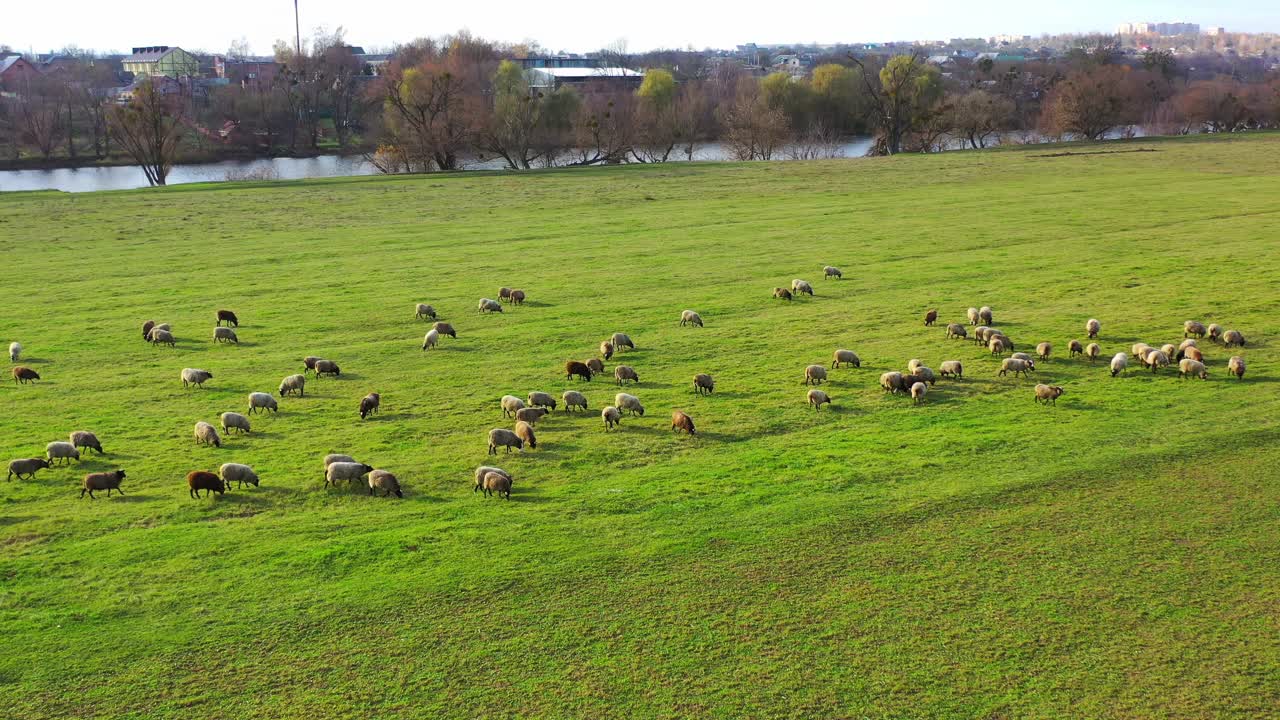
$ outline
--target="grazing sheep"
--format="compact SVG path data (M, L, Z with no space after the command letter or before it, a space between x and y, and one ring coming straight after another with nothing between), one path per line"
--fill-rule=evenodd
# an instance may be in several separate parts
M619 332L614 332L609 341L619 353L624 348L630 350L634 350L635 346L631 338L627 334Z
M1047 405L1051 403L1056 406L1056 399L1062 395L1065 390L1059 386L1051 386L1043 384L1037 384L1034 391L1034 400L1038 403L1042 402Z
M826 380L827 378L826 368L821 365L808 365L804 371L804 380L802 384L808 384L817 385Z
M194 427L193 434L197 444L210 444L216 447L221 447L221 440L213 426L203 421L198 421Z
M237 482L237 489L242 488L246 483L259 488L260 481L258 475L250 466L238 463L225 463L219 467L219 475L229 489L232 482Z
M1178 352L1182 352L1191 347L1198 347L1198 341L1193 338L1184 339L1178 346L1177 349Z
M672 430L678 432L683 430L690 435L696 434L694 424L690 416L683 412L678 410L672 412Z
M620 424L621 415L618 409L612 406L605 406L600 413L607 432L615 426Z
M505 301L509 302L511 298L511 294L512 290L506 287L500 287L498 293L498 297L500 301Z
M936 322L938 315L937 309L932 309L927 311L924 317L924 326L932 326Z
M238 344L238 338L234 330L228 327L217 326L214 331L213 336L213 342L230 342Z
M826 392L812 387L807 393L807 401L816 410L820 410L821 404L830 404L831 400Z
M534 424L544 415L548 414L550 411L545 408L537 407L528 407L517 410L515 416L516 420Z
M966 310L966 315L970 325L977 326L980 322L979 312L978 308L971 307Z
M537 449L537 442L533 425L527 422L518 420L515 425L514 431L518 438L532 449Z
M787 288L775 287L773 290L773 297L786 300L791 301L793 297L791 293Z
M599 358L589 358L585 364L591 371L593 375L603 373L605 369L604 363Z
M400 484L396 476L388 471L378 469L370 472L368 476L369 494L373 495L376 490L383 490L383 497L388 497L393 494L402 499L403 495Z
M880 384L884 390L896 394L900 391L907 391L908 389L905 385L904 374L895 371L883 373L880 377Z
M993 329L986 326L979 326L974 329L973 338L975 343L985 345L989 340L991 336L995 332Z
M565 412L570 412L574 407L579 408L585 411L588 409L588 404L584 395L577 391L570 390L563 392L562 397Z
M205 497L209 496L214 492L225 495L226 485L220 477L212 472L202 471L193 471L188 474L187 479L189 490L189 496L194 499L199 499L201 490L205 490Z
M513 481L513 476L506 471L500 468L492 466L482 466L476 468L474 475L475 480L475 484L473 488L473 493L484 489L484 480L486 475L493 473L506 478L510 481Z
M487 472L481 481L484 497L491 497L496 494L509 500L511 494L512 478L504 473L496 472Z
M433 320L437 318L437 313L431 304L417 303L415 307L415 319L429 318Z
M1096 339L1100 331L1100 322L1096 318L1087 320L1085 328L1089 339Z
M615 367L614 374L615 380L617 385L625 385L628 381L639 382L638 375L632 367L625 365L620 365Z
M80 460L80 453L71 443L67 442L56 441L48 443L46 447L46 453L48 461L64 460L69 463L71 459L78 461Z
M936 384L937 376L931 368L922 365L917 367L914 373L912 373L913 377L925 382L932 386Z
M481 298L478 304L477 312L484 313L489 313L496 312L500 313L504 310L499 302L486 298Z
M809 282L799 279L793 279L791 287L791 291L795 296L804 293L812 297L814 294L813 288Z
M1223 331L1223 329L1221 325L1214 323L1207 326L1207 337L1212 342L1218 342L1221 338Z
M851 365L856 368L860 368L860 359L857 354L850 350L844 349L838 349L833 354L832 369L838 368L842 364L846 365Z
M372 392L361 399L359 406L359 415L362 420L373 414L378 414L380 411L380 394L376 392Z
M575 376L587 381L591 380L593 372L589 366L581 362L575 361L568 361L565 365L566 380L573 378Z
M324 475L327 477L329 467L334 463L343 462L352 463L356 462L351 456L343 454L329 454L324 457L323 466Z
M272 412L278 412L278 405L276 399L268 393L258 392L249 393L249 405L248 414L256 414L259 408Z
M1202 323L1195 321L1189 320L1184 322L1184 337L1194 336L1198 338L1203 338L1207 331L1205 327Z
M251 433L251 427L249 419L244 415L233 412L223 412L220 417L223 432L229 434L232 428L242 433Z
M1154 374L1158 368L1168 366L1170 361L1166 353L1160 350L1150 350L1144 359L1144 365L1150 368Z
M1186 357L1199 362L1204 362L1203 354L1198 347L1188 347L1185 351L1180 351L1175 359L1180 361Z
M1120 372L1127 370L1128 362L1128 356L1124 353L1117 353L1112 359L1110 365L1111 375L1114 379Z
M305 396L305 387L306 379L304 374L293 374L283 378L278 390L281 397L296 392L300 397Z
M557 402L551 394L535 391L528 394L528 405L531 407L539 407L548 408L553 411L557 408Z
M928 386L923 382L916 382L911 385L910 392L914 404L919 404L923 402L928 391Z
M439 333L433 328L426 333L421 348L424 351L430 348L434 348L438 346L439 338Z
M1148 344L1139 342L1134 344L1131 350L1132 358L1141 360L1152 348Z
M14 341L9 346L9 354L11 362L16 362L19 358L23 349L21 343Z
M1246 340L1240 331L1234 330L1228 330L1221 336L1225 347L1240 346L1242 347L1246 345Z
M155 321L151 320L143 322L142 329L142 335L144 339L149 342L150 340L150 332L156 325Z
M73 447L91 449L102 455L104 452L99 440L93 432L80 430L69 433L69 439Z
M1091 362L1095 362L1100 355L1101 351L1100 345L1096 343L1090 343L1085 350L1085 355Z
M1052 350L1052 345L1048 342L1042 342L1037 345L1037 354L1041 360L1049 360Z
M633 415L643 416L645 413L645 409L636 396L625 393L619 393L615 395L615 401L614 406L621 412L629 412Z
M988 306L984 306L979 309L979 320L984 324L989 326L993 324L993 310Z
M1177 353L1177 347L1170 343L1167 343L1160 348L1161 352L1162 352L1167 356L1171 358Z
M220 325L224 322L226 322L228 326L234 326L238 328L238 319L235 313L229 310L222 309L217 311L216 315L217 319L217 324Z
M206 370L190 368L186 368L181 371L181 380L185 389L192 385L202 387L203 383L213 378L213 374Z
M340 376L340 368L335 362L328 360L321 359L316 361L314 368L317 377L328 374L335 377Z
M709 374L699 373L694 376L693 381L694 391L700 394L713 394L715 386L714 379Z
M316 363L322 360L322 358L314 356L308 356L303 359L304 365L304 374L308 371L314 372Z
M918 358L914 358L908 361L907 368L907 374L914 374L917 368L924 365L924 361Z
M515 305L522 305L526 297L524 290L514 289L511 292L511 302Z
M1013 371L1016 377L1021 373L1024 377L1031 368L1026 361L1014 358L1008 358L1003 360L1001 368L998 372L998 376L1005 376L1009 371Z
M842 272L839 268L832 266L824 266L823 270L824 272L824 279L828 279L833 277L838 279L842 279Z
M88 493L91 500L96 500L93 491L106 490L109 498L113 490L121 495L125 495L120 487L121 482L126 478L126 472L122 469L109 472L90 473L84 476L80 500Z
M947 360L940 363L939 374L943 377L963 378L963 371L962 362L955 360Z
M1016 352L1011 355L1012 358L1022 360L1026 362L1030 370L1035 370L1035 366L1034 359L1028 354L1021 352Z
M948 339L963 339L967 337L967 330L962 324L956 323L947 324L946 335Z
M499 401L505 417L513 417L517 411L526 407L524 401L517 397L512 395L504 395Z
M328 464L326 470L325 487L332 486L336 487L341 480L350 483L359 482L364 476L375 469L371 466L357 462L338 461Z
M157 327L152 329L149 340L153 345L153 347L157 347L163 343L172 347L176 347L176 341L173 334L168 330Z
M441 335L447 335L454 339L458 338L456 331L450 323L441 321L434 323L432 329Z
M1007 338L998 335L996 336L992 336L988 345L991 355L1001 355L1010 348L1011 343L1008 342Z
M686 324L695 325L699 327L703 327L703 320L697 312L690 310L683 310L681 316L680 325L685 326Z
M8 475L7 480L12 480L15 475L19 480L26 479L32 479L38 470L51 467L51 463L44 458L29 458L27 459L17 459L10 462L8 466Z
M1180 361L1178 366L1179 368L1179 377L1183 379L1189 376L1193 377L1197 377L1203 380L1208 380L1208 375L1206 366L1201 362L1187 358Z
M1074 339L1069 341L1068 348L1070 357L1072 358L1084 354L1084 349L1082 343L1079 341Z
M1228 362L1228 373L1234 375L1239 379L1243 379L1246 369L1245 361L1239 356L1232 356Z
M497 447L505 447L508 454L513 446L522 451L523 451L523 440L513 432L502 428L496 428L489 431L488 436L488 454L497 455Z
M600 345L599 350L601 355L607 360L611 359L614 353L614 345L608 341L603 341Z

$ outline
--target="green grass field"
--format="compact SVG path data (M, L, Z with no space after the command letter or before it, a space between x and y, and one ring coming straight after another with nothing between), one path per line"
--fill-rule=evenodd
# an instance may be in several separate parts
M35 456L76 428L96 431L109 454L0 485L0 716L17 718L754 717L1264 717L1280 708L1280 374L1276 374L1280 270L1280 135L1071 146L1069 157L1044 148L829 162L651 166L531 173L188 186L152 192L0 195L0 251L6 259L0 341L21 340L40 384L0 383L1 459ZM1138 341L1179 343L1188 318L1242 330L1250 344L1233 352L1204 342L1209 382L1133 368L1125 377L1064 355L1089 317L1100 318L1106 358ZM471 493L490 427L510 427L497 406L504 393L585 391L591 412L542 420L537 450L496 459L518 477L510 502ZM190 428L275 387L311 353L339 361L343 376L318 381L218 449L194 445ZM647 414L606 435L598 413L617 390L611 380L565 381L563 361L588 358L612 331L629 332L639 348L616 359L636 367ZM944 338L944 324L985 303L1021 351L1048 339L1058 351L1031 379L997 378L998 361L976 345ZM344 451L401 477L404 500L322 487L321 456ZM914 358L964 361L965 379L940 381L923 406L881 392L877 376ZM226 462L253 464L262 487L190 500L184 474ZM843 346L860 353L862 368L831 371L832 407L816 413L805 404L802 370ZM425 354L413 303L430 301L460 334ZM126 468L125 497L77 500L84 472ZM501 284L526 289L530 302L497 316L474 312ZM139 336L144 319L172 322L178 348L151 348ZM239 346L211 343L215 309L239 313ZM785 304L769 294L797 277L813 282L818 296ZM1036 381L1067 388L1055 408L1031 401ZM182 367L212 370L206 390L183 390ZM695 438L669 432L675 407L698 422ZM357 402L376 389L383 413L362 423ZM690 378L700 371L716 376L716 394L695 396ZM1250 363L1243 383L1225 375L1231 353ZM702 312L706 328L678 327L684 308ZM843 281L823 281L824 264L841 266ZM942 313L937 328L920 322L930 306Z

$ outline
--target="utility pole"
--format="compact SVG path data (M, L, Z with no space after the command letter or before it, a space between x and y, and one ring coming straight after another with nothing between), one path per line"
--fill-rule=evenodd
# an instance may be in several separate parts
M295 12L295 51L297 59L301 57L300 34L300 27L298 9L298 0L294 0Z

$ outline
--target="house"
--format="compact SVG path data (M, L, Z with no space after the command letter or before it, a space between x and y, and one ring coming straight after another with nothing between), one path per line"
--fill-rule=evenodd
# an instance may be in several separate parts
M588 83L600 83L632 89L638 88L644 77L643 73L631 69L614 67L536 67L525 70L530 89L557 89L564 86L582 87Z
M378 76L382 75L392 58L391 54L379 54L361 53L354 56L363 63L363 72L367 75Z
M0 58L0 90L16 92L32 79L41 76L40 70L33 64L20 55L13 54Z
M196 57L180 48L165 46L132 47L132 54L122 60L123 71L133 73L135 78L152 77L167 77L171 78L194 77L199 75L200 62Z
M243 88L266 88L272 86L282 66L270 57L250 57L230 59L219 56L214 59L213 68L216 78L226 79L229 84L236 84Z
M145 82L150 82L158 94L165 96L190 98L207 96L207 87L190 77L182 78L176 78L162 75L154 77L139 77L131 84L118 90L115 95L116 101L121 104L126 104L132 101L139 86Z

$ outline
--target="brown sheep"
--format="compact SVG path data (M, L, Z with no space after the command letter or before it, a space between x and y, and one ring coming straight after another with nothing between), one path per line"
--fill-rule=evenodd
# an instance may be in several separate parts
M1189 347L1179 353L1178 360L1189 358L1199 362L1203 362L1204 358L1201 350L1197 347Z
M565 363L566 380L577 376L586 381L590 381L592 377L592 370L586 364L576 361L569 361Z
M607 431L620 424L621 414L617 408L612 406L607 406L602 409L601 414L602 419L605 426L605 430Z
M984 306L979 309L979 320L984 324L989 326L993 324L993 312L991 308L987 306Z
M904 375L899 372L886 372L881 375L880 380L880 384L885 391L895 394L901 391L907 392L908 388L905 384Z
M489 472L484 475L482 482L483 496L490 497L496 494L503 497L508 500L510 499L512 483L512 478L508 475L498 472Z
M1212 342L1216 342L1220 341L1224 329L1218 324L1212 322L1207 328L1207 337Z
M775 287L773 290L773 297L790 301L792 300L792 294L790 290L780 287Z
M1086 331L1089 339L1096 339L1100 331L1100 322L1096 319L1089 319L1086 323Z
M1240 356L1232 356L1228 362L1228 373L1234 375L1239 379L1243 379L1246 369L1245 361Z
M322 358L314 356L308 356L303 358L304 366L304 376L307 371L314 372L316 363L320 361Z
M826 368L821 365L808 365L804 371L804 380L801 384L808 384L817 385L826 380L827 378Z
M947 339L963 339L967 337L967 330L962 324L956 323L950 323L947 327Z
M1084 354L1084 349L1081 342L1073 339L1074 340L1069 341L1068 347L1069 353L1069 357L1073 357Z
M1228 330L1221 336L1225 347L1240 346L1242 347L1246 345L1246 340L1240 331L1236 330Z
M498 292L498 297L499 301L510 302L512 290L506 287L501 287Z
M631 382L640 383L638 375L632 367L625 365L620 365L615 367L614 373L616 384L621 386Z
M1042 402L1047 405L1051 403L1056 405L1056 399L1063 394L1064 390L1059 386L1051 386L1042 384L1038 384L1035 388L1035 392L1034 399L1037 403Z
M600 353L603 357L604 360L610 360L614 353L614 345L608 341L603 341L600 345Z
M678 432L682 430L691 435L696 433L693 421L690 416L683 412L677 410L672 413L672 430Z
M1085 354L1087 356L1091 363L1095 362L1100 355L1101 351L1100 345L1096 343L1091 343L1086 347Z
M593 374L599 374L605 372L605 364L598 358L590 358L585 363Z
M226 322L228 326L238 327L238 319L235 313L229 310L222 309L217 311L217 324L220 325L224 322Z
M516 411L515 416L516 420L529 423L534 425L543 416L551 412L545 408L538 408L526 407Z
M932 309L927 311L924 317L924 326L932 326L936 321L938 316L938 312L936 309Z
M1048 342L1042 342L1037 345L1037 353L1041 360L1049 360L1052 350L1052 345Z
M152 320L148 320L142 324L142 335L144 339L149 341L150 335L150 331L155 327L156 323Z
M364 419L372 414L377 414L380 409L380 393L372 392L361 400L359 408L360 419Z
M433 323L433 329L441 335L447 335L456 340L457 336L456 331L450 323L441 321Z
M533 426L527 422L518 420L515 425L514 431L517 437L530 447L530 449L537 449L537 441Z
M320 375L327 374L335 377L340 376L341 371L338 365L332 361L323 359L316 361L313 369L317 377Z
M12 369L12 374L16 383L26 384L41 379L39 374L35 371L27 367L21 366L17 366Z
M194 499L199 499L201 490L205 491L205 498L214 492L224 494L226 490L225 484L221 477L215 473L204 471L191 471L187 477L189 488L189 496Z
M1204 325L1200 322L1188 320L1184 324L1184 337L1189 337L1193 336L1199 338L1203 338L1207 331Z
M522 305L526 297L524 290L514 289L511 292L511 302L515 305Z
M97 499L93 494L95 490L107 490L108 498L113 490L124 496L124 494L120 486L121 481L126 478L126 472L122 469L110 472L89 473L84 477L80 497L82 500L87 492L92 501Z
M693 384L695 391L700 394L713 394L715 385L714 380L709 374L699 373L693 379Z
M1203 363L1189 358L1185 358L1179 362L1179 377L1185 379L1188 377L1197 377L1203 380L1207 380L1208 376L1207 369Z

